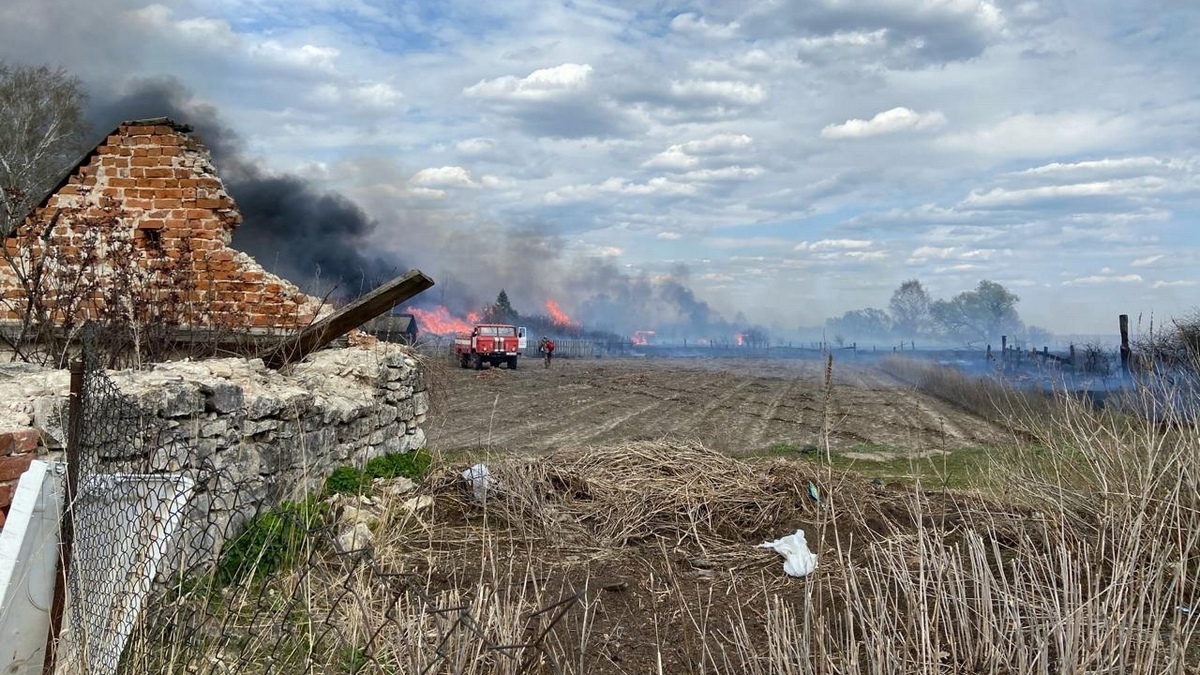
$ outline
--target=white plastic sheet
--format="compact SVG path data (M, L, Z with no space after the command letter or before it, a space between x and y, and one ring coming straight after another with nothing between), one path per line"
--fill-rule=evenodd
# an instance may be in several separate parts
M817 555L811 552L807 545L805 532L799 528L795 533L773 541L760 544L758 548L770 548L784 556L784 572L793 577L803 577L811 573L817 566Z
M461 475L467 481L471 484L473 494L476 500L482 501L486 498L493 481L490 476L490 472L486 464L478 463L463 471Z

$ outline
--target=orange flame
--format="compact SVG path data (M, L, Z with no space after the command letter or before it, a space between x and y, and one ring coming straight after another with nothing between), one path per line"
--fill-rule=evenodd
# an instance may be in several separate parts
M631 343L635 345L647 345L649 342L656 334L654 330L638 330L633 333L631 337Z
M577 322L572 321L568 315L560 309L558 305L552 300L548 299L545 304L546 308L550 315L553 325L565 328L574 328L578 326Z
M737 345L744 345L746 338L746 334L742 333L736 333L735 337Z
M439 306L432 310L425 310L414 307L407 307L405 311L414 315L417 319L419 328L425 332L437 335L448 335L456 333L469 333L480 318L476 313L468 313L465 319L452 316L448 309L444 306Z

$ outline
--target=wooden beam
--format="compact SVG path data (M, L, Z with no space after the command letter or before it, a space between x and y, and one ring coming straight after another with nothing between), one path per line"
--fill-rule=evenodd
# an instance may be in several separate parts
M306 355L368 321L390 310L397 305L434 286L434 281L418 270L411 270L406 274L389 281L334 313L314 323L296 335L288 338L271 350L263 357L266 365L274 370L302 360Z
M1131 351L1129 335L1129 316L1122 313L1119 317L1119 326L1121 343L1120 350L1120 361L1123 372L1129 372L1130 368L1130 363Z

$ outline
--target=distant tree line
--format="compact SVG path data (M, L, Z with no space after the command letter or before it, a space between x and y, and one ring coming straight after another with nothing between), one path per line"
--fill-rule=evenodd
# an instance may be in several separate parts
M974 289L962 292L948 299L933 299L918 279L904 281L893 293L887 310L876 308L857 309L827 320L826 331L835 341L862 340L923 341L972 345L999 344L1001 335L1007 335L1013 344L1023 341L1036 345L1048 341L1051 333L1035 326L1026 326L1017 312L1019 297L997 282L982 279Z

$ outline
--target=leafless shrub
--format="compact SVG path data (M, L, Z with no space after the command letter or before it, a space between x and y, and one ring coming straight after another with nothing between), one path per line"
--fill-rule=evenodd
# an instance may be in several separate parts
M1116 358L1114 351L1099 344L1093 342L1081 345L1076 355L1079 360L1079 367L1082 372L1099 376L1104 378L1111 377L1114 373L1114 365Z

